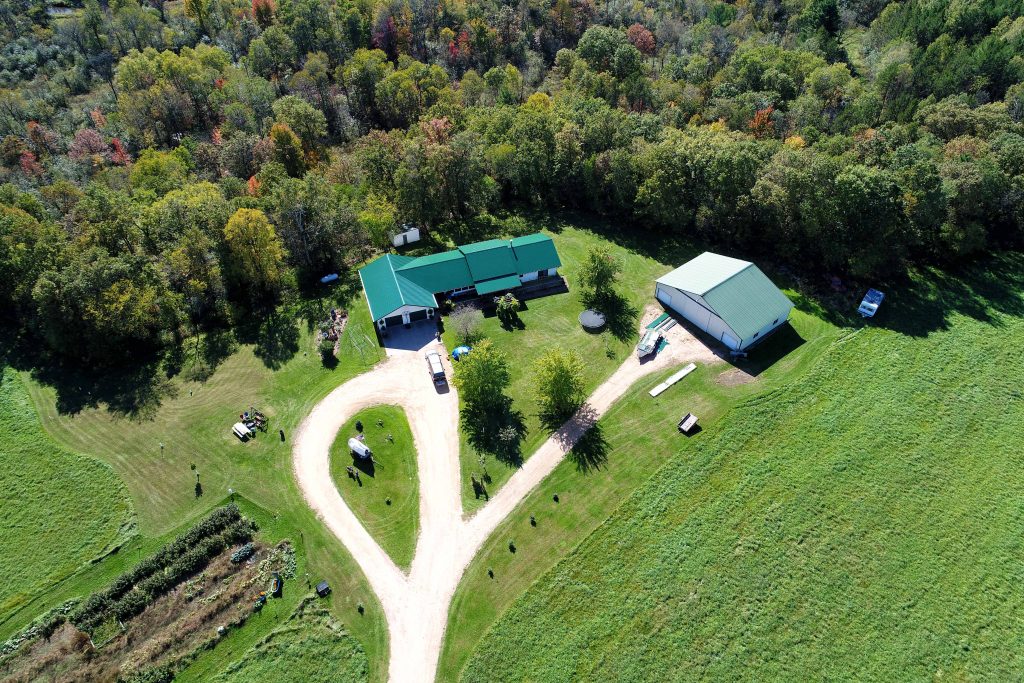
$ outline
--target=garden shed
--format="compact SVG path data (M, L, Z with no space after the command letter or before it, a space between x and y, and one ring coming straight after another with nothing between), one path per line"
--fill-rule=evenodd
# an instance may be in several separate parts
M749 262L709 252L705 252L660 278L656 282L656 297L661 303L722 343L733 352L743 352L759 342L787 321L793 304L755 264Z

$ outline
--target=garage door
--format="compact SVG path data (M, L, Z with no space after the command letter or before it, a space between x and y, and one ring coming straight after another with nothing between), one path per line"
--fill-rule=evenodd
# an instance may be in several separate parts
M410 322L413 322L427 319L427 309L415 311L410 313Z
M401 315L392 316L385 318L386 327L401 326L403 319Z

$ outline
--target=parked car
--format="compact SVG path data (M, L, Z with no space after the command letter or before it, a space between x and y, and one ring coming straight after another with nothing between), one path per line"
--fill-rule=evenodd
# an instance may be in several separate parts
M875 315L880 305L884 299L884 293L876 289L870 288L865 295L858 309L858 313L863 317L867 318Z
M428 351L425 355L429 372L435 384L446 383L446 377L440 354L436 351Z
M636 347L638 358L643 358L648 355L655 352L662 336L660 331L653 329L648 329L645 333Z

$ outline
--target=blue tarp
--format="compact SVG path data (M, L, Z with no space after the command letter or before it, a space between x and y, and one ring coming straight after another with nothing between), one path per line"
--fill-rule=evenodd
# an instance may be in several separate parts
M340 278L337 273L333 273L323 276L325 277L320 278L321 283L326 284L335 281Z

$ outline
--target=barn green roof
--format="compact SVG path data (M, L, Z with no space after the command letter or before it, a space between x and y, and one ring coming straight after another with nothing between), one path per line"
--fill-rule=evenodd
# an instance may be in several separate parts
M561 267L561 263L550 236L538 233L508 240L489 240L462 246L450 251L414 258L389 253L379 257L359 270L360 277L373 319L379 320L395 313L404 306L437 307L436 293L474 286L479 294L486 294L516 287L520 284L519 277L527 273Z
M778 316L782 308L787 311L793 307L792 303L757 266L749 262L708 252L707 251L657 280L657 282L699 296L743 339L748 339Z

